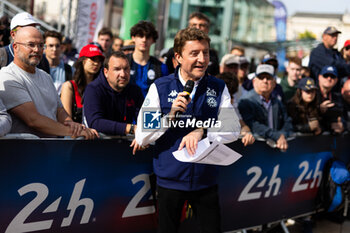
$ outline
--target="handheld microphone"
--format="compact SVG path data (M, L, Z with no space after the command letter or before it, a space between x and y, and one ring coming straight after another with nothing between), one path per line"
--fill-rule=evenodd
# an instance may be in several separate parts
M188 80L185 85L183 91L183 93L184 91L187 95L183 97L187 99L185 100L188 100L192 91L193 91L194 85L194 81L190 80ZM178 118L178 117L181 113L181 111L176 111L175 113L175 117Z

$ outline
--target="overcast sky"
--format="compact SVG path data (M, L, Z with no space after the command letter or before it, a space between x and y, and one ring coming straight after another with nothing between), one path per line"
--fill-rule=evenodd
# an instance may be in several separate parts
M349 11L350 13L350 0L279 0L284 3L287 9L288 13L288 15L292 15L296 12L303 12L324 13L344 13L347 8L348 13Z

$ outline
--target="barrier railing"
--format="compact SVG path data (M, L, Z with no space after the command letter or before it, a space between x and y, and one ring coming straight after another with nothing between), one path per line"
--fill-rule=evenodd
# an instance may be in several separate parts
M90 141L80 140L44 139L10 139L0 140L1 155L0 160L0 232L34 232L42 230L49 232L156 232L156 210L151 195L149 176L152 172L152 162L153 148L139 152L134 157L131 153L130 142L123 138ZM289 142L287 153L268 147L265 142L258 141L251 146L245 147L238 141L228 145L243 155L239 161L228 167L221 167L219 179L219 191L222 215L222 226L224 231L233 231L262 225L310 213L316 211L316 196L322 176L322 170L325 163L331 156L336 156L347 163L350 158L349 135L336 136L325 135L314 137L300 136ZM192 226L191 220L186 222L181 232L187 232Z

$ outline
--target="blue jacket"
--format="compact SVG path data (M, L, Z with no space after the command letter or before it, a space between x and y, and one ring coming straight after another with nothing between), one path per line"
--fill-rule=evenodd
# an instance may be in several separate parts
M126 123L135 123L137 120L137 116L143 102L143 96L139 87L135 85L128 84L122 92L116 92L110 87L102 71L101 71L98 77L86 87L84 94L84 100L83 113L89 127L93 128L100 132L110 135L125 135Z
M195 128L169 128L156 142L155 150L156 150L155 156L153 161L154 171L157 176L157 181L158 185L165 188L188 191L200 190L206 188L216 185L216 179L218 170L217 166L203 164L178 162L171 153L177 150L182 139L186 135ZM217 119L221 98L225 85L223 81L211 76L204 75L197 88L196 93L183 116L193 116L197 119L205 120L211 118ZM174 74L156 80L155 83L159 96L162 114L168 114L171 108L172 102L169 94L175 91L179 93L183 91L183 87L179 79L177 69ZM213 91L208 94L207 93L208 88ZM211 104L215 102L218 104ZM215 93L213 96L211 93Z
M286 108L281 101L277 98L271 97L272 104L273 118L273 129L268 127L268 113L263 105L259 95L258 95L253 88L248 94L241 99L238 106L241 115L244 121L251 129L254 134L257 134L266 139L272 139L277 141L281 134L284 134L286 138L292 134L293 128L291 121L291 119L287 114Z
M167 66L161 62L156 58L152 56L151 55L149 60L145 66L142 66L136 63L133 59L132 53L131 53L127 55L127 56L130 66L130 82L131 84L135 84L139 86L144 96L146 96L147 93L150 85L154 82L154 80L167 75L169 74L168 71Z
M317 47L313 49L310 55L309 67L311 71L311 77L317 80L319 74L321 70L324 66L334 66L337 68L338 72L338 77L341 78L350 75L350 64L346 64L346 63L341 54L335 49L328 49L324 46L323 42L317 46Z

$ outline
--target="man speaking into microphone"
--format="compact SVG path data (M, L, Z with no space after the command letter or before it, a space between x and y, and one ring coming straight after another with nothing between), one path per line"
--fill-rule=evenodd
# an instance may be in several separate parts
M154 151L153 168L157 178L159 218L159 232L176 233L180 224L181 212L186 200L191 204L198 221L201 232L221 232L220 212L217 182L218 166L212 165L179 162L173 157L172 152L185 148L192 157L196 153L198 141L206 137L211 141L217 140L222 143L228 143L237 139L240 131L240 124L237 116L230 101L231 97L225 84L222 80L209 76L206 72L209 62L210 38L198 28L187 28L178 32L174 40L174 47L175 57L179 64L174 73L168 76L158 79L151 85L138 117L138 126L136 132L136 143L132 143L133 153L155 141Z

